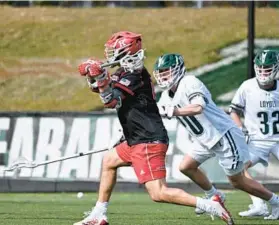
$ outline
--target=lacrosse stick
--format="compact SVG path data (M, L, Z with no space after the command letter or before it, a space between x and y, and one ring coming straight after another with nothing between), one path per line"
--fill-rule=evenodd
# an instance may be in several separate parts
M110 62L112 63L107 62L102 64L101 67L102 69L108 67L113 66L119 64L119 61L115 61L117 62Z
M116 142L107 148L99 150L92 150L87 152L83 152L77 153L71 156L67 156L58 158L57 159L44 161L37 163L34 161L32 161L22 156L12 163L12 165L7 168L3 170L4 172L8 171L19 170L22 168L30 168L32 169L41 166L57 162L66 160L94 154L99 153L110 150L111 149L123 140L123 136L120 137L122 138L118 138Z
M253 136L246 134L248 135L245 135L246 142L247 144L251 142L257 142L255 141L262 142L268 142L275 143L279 143L279 139L269 140L254 138L253 137Z
M258 142L256 141L261 142L268 142L275 143L279 143L279 139L269 140L262 139L256 138L252 138L256 135L254 134L249 134L247 130L245 133L244 131L245 139L247 144L251 142Z
M249 141L251 142L255 141L268 142L279 143L279 140L274 139L276 140L271 140L257 139L251 139Z
M20 157L15 161L7 168L2 171L10 171L17 170L23 168L35 168L40 166L49 164L57 162L66 160L80 157L92 154L100 153L101 152L107 151L110 149L108 148L104 149L102 149L97 151L91 150L93 151L83 152L77 153L71 156L69 156L58 158L57 159L44 161L37 163L34 161L32 161L22 156Z

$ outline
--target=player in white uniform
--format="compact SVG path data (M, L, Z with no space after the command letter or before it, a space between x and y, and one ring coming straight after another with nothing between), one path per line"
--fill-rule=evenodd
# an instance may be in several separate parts
M239 117L244 116L244 126L248 132L250 141L248 143L251 160L247 166L251 167L261 162L264 166L268 166L268 160L271 153L279 160L279 81L275 80L279 70L279 52L272 50L263 50L258 53L255 58L254 63L256 78L254 78L244 81L237 91L232 101L230 110L232 118L241 129L243 125ZM253 196L251 196L253 203L248 211L240 212L239 216L264 216L268 214L268 208L263 200ZM250 177L247 171L246 176Z
M194 76L185 76L186 72L182 56L177 54L166 54L159 57L155 64L153 73L158 85L165 89L158 104L161 115L170 118L175 117L184 125L194 140L194 148L190 149L181 163L179 167L180 171L190 178L204 190L207 198L220 193L212 185L204 173L198 168L203 162L212 157L217 156L220 165L224 170L233 186L248 193L259 197L269 202L272 208L272 216L279 218L279 200L278 196L268 190L255 180L246 178L243 173L245 167L245 163L249 161L249 156L248 147L245 141L245 138L242 132L235 124L231 118L222 110L218 108L212 100L210 93L204 84Z

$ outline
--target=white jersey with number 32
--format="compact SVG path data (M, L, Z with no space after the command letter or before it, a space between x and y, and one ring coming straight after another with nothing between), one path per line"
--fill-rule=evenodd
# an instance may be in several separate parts
M279 81L275 81L276 85L270 90L265 90L260 88L256 79L257 78L254 78L244 81L237 91L232 101L231 108L243 112L244 116L244 124L248 131L251 136L255 139L261 139L266 140L279 139Z
M161 105L170 105L178 107L184 107L190 104L195 104L199 103L196 100L201 97L206 101L206 105L202 113L198 115L192 116L181 116L177 118L188 131L194 139L198 141L200 144L210 150L223 136L231 127L236 127L234 123L226 113L222 110L216 106L212 99L209 91L203 83L198 79L196 77L187 75L182 78L177 88L177 90L173 97L171 91L164 91L158 104Z

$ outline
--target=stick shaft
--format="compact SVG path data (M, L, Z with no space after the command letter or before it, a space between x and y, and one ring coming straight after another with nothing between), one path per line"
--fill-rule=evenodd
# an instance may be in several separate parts
M115 65L119 63L118 61L110 63L105 63L100 66L103 68Z
M62 157L57 159L51 160L46 161L35 164L32 168L38 167L39 166L53 163L66 160L80 157L88 155L102 152L110 150L107 148L105 149L104 149L96 151L92 150L87 152L81 153L83 152L79 153L74 154L76 155Z
M255 141L268 142L272 142L279 143L279 140L270 140L256 139L251 139L248 141L252 142L250 141Z

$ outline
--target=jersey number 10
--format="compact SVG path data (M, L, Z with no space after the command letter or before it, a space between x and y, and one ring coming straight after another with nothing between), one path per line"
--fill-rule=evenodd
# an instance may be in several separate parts
M176 118L181 122L184 127L186 127L188 126L194 134L198 136L199 135L201 135L204 131L204 129L200 122L193 116L180 116ZM176 106L179 108L181 108L181 106L179 105Z
M268 112L266 112L262 111L264 112L259 112L257 113L257 117L261 119L260 123L264 126L261 129L260 127L261 132L265 135L270 133L270 126L272 130L271 133L272 135L279 134L279 111L275 111L271 113L271 117L276 119L273 121L272 125L267 122L269 122L268 119L269 119Z

